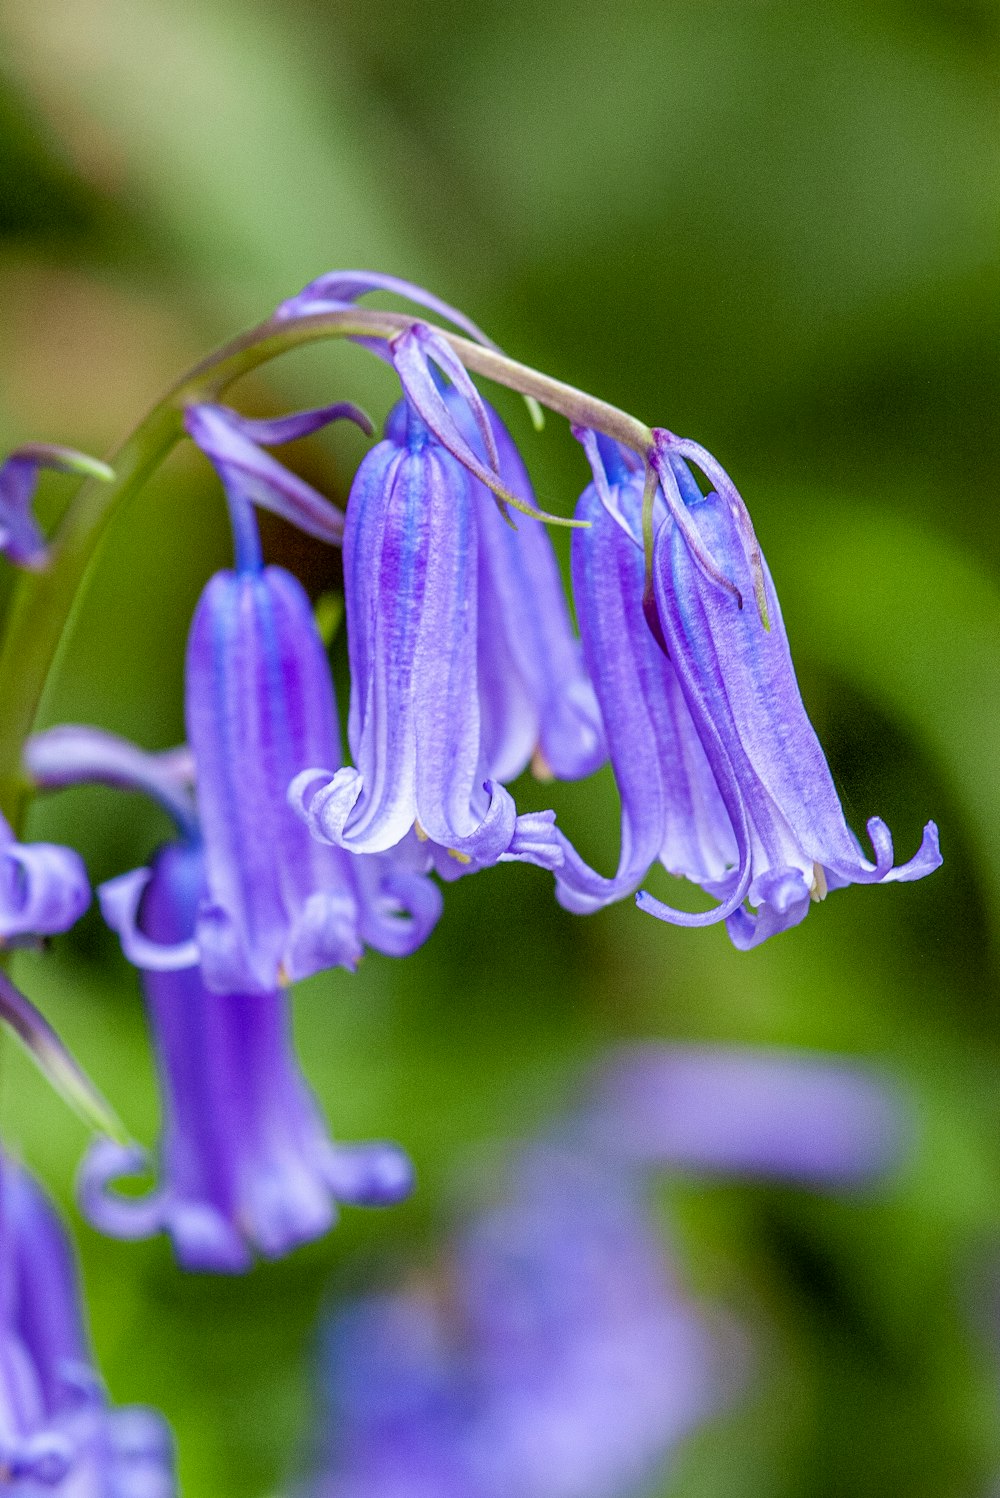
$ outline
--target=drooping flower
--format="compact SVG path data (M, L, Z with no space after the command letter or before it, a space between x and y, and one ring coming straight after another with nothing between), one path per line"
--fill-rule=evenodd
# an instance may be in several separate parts
M56 1498L171 1498L175 1490L170 1432L158 1413L139 1407L116 1409L109 1406L92 1360L82 1320L75 1272L68 1239L54 1212L33 1180L7 1157L0 1157L0 1483L16 1498L36 1498L44 1492Z
M643 611L644 562L641 541L644 480L642 465L616 443L586 435L586 446L594 468L594 480L583 492L575 515L587 525L575 531L572 540L573 589L587 667L600 703L621 803L621 852L614 877L599 876L566 844L564 865L557 871L557 895L563 906L584 914L632 892L657 860L672 873L711 887L726 880L737 854L730 817L697 734L672 665L655 640ZM693 925L719 918L714 910L707 916L677 915ZM732 896L736 905L745 896L747 878ZM660 500L653 516L661 524L667 511Z
M800 698L776 592L741 498L721 466L699 446L659 430L651 457L669 513L657 532L653 564L656 606L663 641L729 817L737 847L735 889L723 894L728 933L736 946L744 950L803 920L812 901L845 884L916 880L941 865L937 828L928 822L919 851L906 863L894 868L892 838L884 822L875 816L867 823L876 861L867 859L847 824L820 744ZM640 907L668 921L678 917L648 894L641 893ZM696 464L715 488L704 497L687 462ZM748 872L748 909L730 908Z
M481 568L492 565L483 558L481 512L468 467L433 436L412 405L406 402L392 414L384 439L363 460L352 487L344 535L344 567L348 642L352 682L348 733L354 765L331 775L320 758L293 783L291 799L317 837L358 854L392 849L412 832L453 857L460 869L482 868L500 860L526 858L550 867L561 859L548 813L521 817L487 757L479 684ZM510 767L523 752L523 739L513 740L510 704L494 694L490 753ZM534 731L542 732L538 701L529 706ZM553 754L561 752L557 734L553 734Z
M878 860L869 864L845 822L828 768L799 696L776 597L742 502L726 475L701 447L659 434L651 460L660 482L653 504L655 616L647 614L642 537L644 465L612 441L581 433L595 474L576 512L590 526L573 537L573 582L585 656L601 704L622 804L621 855L614 877L596 875L563 838L564 862L557 872L557 897L569 910L587 912L633 891L654 862L699 885L721 903L697 914L671 908L644 891L637 896L640 907L674 924L703 925L724 920L734 945L745 949L802 920L812 902L844 883L919 878L940 864L936 828L928 823L921 849L910 863L893 870L891 838L878 818L868 823ZM692 455L721 492L703 497L684 458Z
M110 481L114 476L112 470L97 460L71 449L47 444L31 444L12 451L0 467L0 555L19 566L33 570L45 567L49 548L34 516L32 507L40 469L48 469Z
M326 1231L335 1219L337 1202L374 1205L396 1202L412 1189L412 1171L403 1153L392 1144L333 1145L294 1056L287 996L276 986L269 992L213 992L205 983L196 931L206 903L206 861L191 783L193 763L186 749L150 755L116 736L90 727L63 725L33 737L26 746L25 763L37 787L46 791L92 781L152 796L173 820L179 837L156 853L149 868L102 886L99 895L110 924L120 931L125 953L141 971L163 1099L163 1128L158 1154L158 1184L146 1197L122 1196L112 1190L115 1180L146 1168L144 1151L107 1137L93 1145L81 1169L80 1188L84 1210L94 1225L114 1236L136 1238L169 1232L181 1263L192 1269L238 1272L251 1266L254 1253L273 1258ZM386 899L384 871L372 869L378 860L352 861L366 932Z
M91 1223L113 1236L133 1239L168 1232L180 1263L187 1269L238 1273L250 1267L255 1253L273 1259L324 1233L336 1218L336 1204L389 1205L409 1194L413 1178L408 1160L396 1146L384 1142L344 1147L331 1144L316 1104L300 1072L291 1046L289 1001L283 992L219 993L207 989L196 965L175 972L143 967L143 955L190 944L204 899L204 859L197 840L167 845L156 855L139 905L134 956L141 969L163 1098L163 1130L158 1152L158 1184L147 1197L124 1197L111 1190L116 1179L145 1169L145 1152L103 1139L91 1147L80 1175L81 1204Z
M126 952L144 967L185 967L197 959L206 986L220 993L272 995L278 986L333 966L355 967L365 944L392 955L406 955L424 942L440 912L440 893L428 878L390 857L360 859L314 840L287 803L288 785L301 771L317 764L340 766L341 754L331 673L305 591L291 573L262 564L253 506L274 508L314 534L339 535L340 517L333 507L256 447L256 441L287 441L354 409L339 406L269 422L249 422L219 408L191 408L187 427L215 463L225 486L236 538L237 568L212 577L198 604L188 640L185 714L194 763L199 826L205 861L205 889L193 931L185 941L156 954L139 938L135 917L149 871L135 871L104 890L104 914L121 934Z

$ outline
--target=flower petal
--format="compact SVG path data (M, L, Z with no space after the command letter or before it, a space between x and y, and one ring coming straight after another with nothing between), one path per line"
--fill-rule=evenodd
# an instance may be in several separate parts
M642 609L644 574L643 554L630 535L641 521L643 481L615 444L598 445L613 499L610 507L595 484L583 491L577 513L590 524L573 537L573 584L585 658L600 703L621 801L621 849L617 874L610 880L593 872L568 845L564 865L557 877L557 897L567 908L583 913L629 894L657 859L672 872L706 885L728 880L731 867L740 861L740 838L734 836L731 815L685 705L672 665L654 641ZM686 925L722 920L736 892L719 908L699 916L676 912ZM644 894L639 901L642 907L668 920L670 908ZM750 881L748 865L735 876L735 887L745 893Z
M120 736L87 725L61 725L29 737L24 750L25 768L39 790L52 791L83 783L98 783L129 791L139 791L149 796L163 808L182 832L192 834L195 826L195 808L192 793L193 763L186 747L157 753L148 753Z
M34 570L45 567L48 556L46 541L32 513L32 505L40 469L44 468L98 479L107 482L114 480L114 473L107 465L73 449L47 444L30 444L14 450L0 467L0 554L17 565Z
M102 914L108 926L118 934L124 955L135 966L148 971L173 972L196 966L200 959L199 945L193 937L171 943L162 943L148 938L140 928L138 917L141 900L152 876L151 868L141 868L121 875L102 884L97 891Z
M22 844L12 840L0 842L0 942L26 937L53 935L69 930L87 909L91 898L89 882L83 861L75 851L62 846L45 843Z
M184 418L185 430L213 463L232 503L253 505L279 515L307 534L332 544L339 544L343 533L344 518L342 513L308 484L265 452L245 433L246 421L224 407L204 404L188 406ZM326 409L344 415L357 410L339 406ZM320 413L302 413L303 417L310 418Z
M541 511L511 490L498 474L499 463L492 427L483 401L467 372L448 344L427 325L417 323L396 336L390 344L393 362L407 398L435 438L477 479L493 492L502 507L508 505L540 521L573 527L573 521ZM432 363L444 371L466 403L477 428L487 455L487 463L482 461L459 428L432 371Z

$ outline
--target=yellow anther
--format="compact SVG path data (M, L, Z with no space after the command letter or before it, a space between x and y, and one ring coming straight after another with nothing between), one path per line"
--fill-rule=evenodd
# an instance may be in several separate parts
M454 849L448 849L448 856L460 864L467 864L471 862L470 856Z
M818 863L814 863L814 873L813 882L810 888L810 899L814 902L819 902L826 898L828 890L824 868Z
M535 748L531 761L531 770L534 777L541 782L550 782L556 779L544 755L540 745Z
M427 833L418 820L414 820L413 829L418 840L425 843L429 838Z

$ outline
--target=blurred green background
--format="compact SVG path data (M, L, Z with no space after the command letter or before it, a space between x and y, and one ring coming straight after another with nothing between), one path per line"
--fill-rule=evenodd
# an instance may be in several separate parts
M697 1498L985 1494L999 1471L1000 1123L996 981L1000 947L1000 738L997 468L998 10L993 0L652 0L611 10L593 0L393 6L382 0L2 0L0 26L0 440L52 439L108 452L181 369L326 268L366 266L419 280L469 312L513 354L710 446L747 497L780 591L805 695L855 827L877 811L909 858L928 815L940 823L946 866L922 884L838 892L800 928L742 957L721 933L670 930L625 905L583 922L558 911L541 872L508 866L450 888L438 934L406 964L368 956L357 976L325 975L297 993L296 1025L307 1069L339 1137L395 1136L413 1153L421 1183L413 1202L388 1214L350 1212L328 1240L234 1282L181 1276L164 1245L103 1242L73 1215L99 1357L115 1399L156 1403L174 1422L186 1498L259 1498L288 1482L310 1408L309 1360L319 1307L432 1250L462 1152L551 1118L585 1060L623 1036L693 1037L816 1047L874 1058L904 1081L917 1119L912 1157L884 1194L837 1202L766 1187L665 1185L690 1283L758 1328L757 1376L747 1400L684 1447L663 1491ZM180 739L183 638L198 590L228 554L223 512L204 461L179 452L110 535L46 706L46 720L87 719L160 747ZM136 984L93 914L48 957L23 957L17 971L142 1139L156 1136L156 1104ZM11 1046L3 1046L0 1115L5 1140L37 1168L67 1210L84 1133ZM79 843L97 880L139 863L165 829L142 805L93 790L36 809L33 832ZM352 395L381 416L393 396L388 376L360 351L325 348L298 355L242 389L248 411ZM556 421L537 436L515 402L500 397L548 507L568 513L585 476L581 453ZM608 775L554 793L560 816L604 870L617 858L617 800ZM340 431L292 450L301 472L342 499L363 443ZM269 554L297 567L314 593L336 584L338 561L273 524ZM46 480L41 501L51 517L66 498L65 481Z

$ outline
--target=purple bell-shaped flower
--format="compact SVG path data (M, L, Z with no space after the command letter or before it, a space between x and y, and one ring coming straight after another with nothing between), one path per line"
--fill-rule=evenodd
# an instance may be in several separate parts
M188 1269L239 1272L250 1267L255 1253L273 1259L324 1233L336 1218L336 1202L387 1206L409 1194L413 1173L404 1153L391 1143L339 1146L330 1143L321 1115L296 1062L292 1046L288 997L283 992L221 993L207 989L196 964L178 972L146 967L143 982L163 1096L163 1131L159 1149L158 1184L147 1197L123 1197L110 1189L116 1179L144 1169L145 1152L102 1139L91 1148L80 1173L81 1204L95 1226L117 1238L143 1238L162 1230L170 1234L180 1263ZM190 941L204 903L204 854L197 842L169 844L156 855L139 907L137 937L152 953Z
M577 508L590 527L573 535L573 580L586 660L597 689L622 802L621 855L615 877L597 876L563 838L564 862L557 870L557 896L567 908L583 913L631 892L654 862L699 885L720 902L713 910L695 913L672 908L643 890L636 898L641 908L671 923L696 927L724 920L733 945L746 949L803 920L812 902L844 883L918 879L940 865L936 826L927 824L921 848L910 862L894 869L891 836L878 817L868 823L877 861L868 861L848 828L823 753L799 696L776 593L741 499L719 465L698 446L660 433L650 460L660 482L654 501L653 612L647 613L642 540L644 466L612 442L582 433L596 475ZM690 456L719 490L703 497L686 461Z
M121 933L126 953L145 968L185 968L197 960L206 986L220 993L272 995L277 987L333 966L355 967L366 944L392 955L407 955L425 940L440 913L441 895L429 879L388 857L362 860L316 841L287 804L289 783L307 767L342 763L330 667L303 587L281 567L263 567L253 507L260 504L288 516L313 534L340 535L340 513L256 447L256 441L287 441L353 409L334 407L268 422L250 422L215 407L189 411L187 425L212 459L224 481L236 539L237 567L211 578L197 607L189 638L186 675L186 717L195 773L198 820L204 852L205 886L194 927L184 941L156 950L137 928L138 905L150 873L143 869L106 886L101 899L107 920Z
M876 860L868 860L847 824L823 751L802 704L775 589L738 491L720 465L699 446L659 430L651 457L670 513L657 532L653 563L656 609L664 644L731 821L738 852L729 882L738 892L748 874L747 908L731 908L734 894L721 888L729 935L736 946L744 950L799 922L828 889L850 884L916 880L941 864L936 824L927 823L919 850L907 863L894 867L892 838L883 820L872 816L867 825ZM669 921L677 917L645 892L639 896L640 907ZM695 463L715 489L703 496L687 462Z
M708 886L726 879L737 853L728 813L684 699L672 664L655 640L643 611L642 509L644 481L642 465L615 442L586 434L585 444L594 469L594 479L581 496L575 515L588 524L574 532L572 543L573 588L586 662L601 704L621 806L621 849L615 876L598 876L567 844L564 865L557 872L557 895L564 907L583 914L632 893L657 860L671 873ZM715 912L685 917L692 925L719 918ZM653 517L661 524L667 514L660 500Z
M496 777L498 768L520 769L527 741L522 724L512 727L507 691L523 691L523 682L492 692L490 739L484 742L479 666L485 642L480 627L483 570L496 572L482 541L483 515L468 467L435 437L408 401L392 413L385 438L364 458L352 487L343 539L348 643L352 681L348 733L354 764L331 775L321 759L295 781L290 798L318 838L358 854L392 849L412 832L455 863L456 873L522 857L550 868L562 858L549 813L519 817L512 797ZM542 732L538 700L525 705L533 740ZM494 590L494 614L502 606Z

